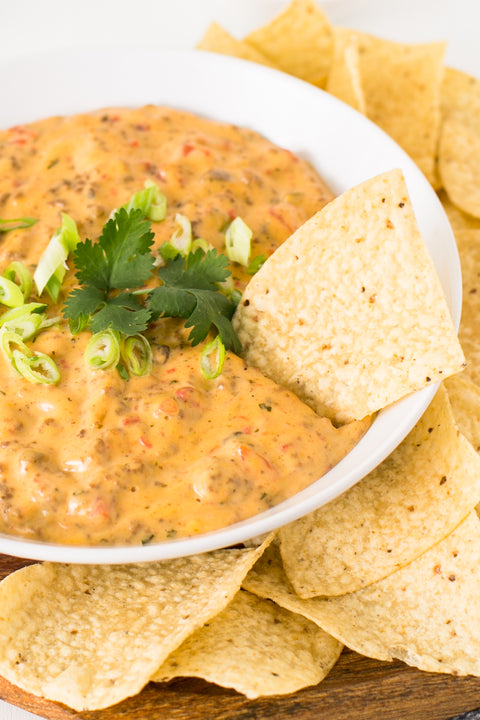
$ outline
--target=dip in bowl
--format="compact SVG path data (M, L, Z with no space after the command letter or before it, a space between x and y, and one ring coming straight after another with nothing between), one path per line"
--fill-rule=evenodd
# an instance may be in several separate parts
M76 336L76 361L65 361L64 374L71 377L77 391L46 408L35 387L22 385L21 403L3 415L13 441L25 436L31 455L9 455L24 481L18 484L24 495L11 513L17 516L16 530L0 536L0 551L33 559L89 563L138 562L193 554L244 542L294 520L340 495L382 461L408 433L433 397L435 387L418 392L381 411L370 423L327 429L334 439L325 439L322 419L278 387L278 402L270 403L272 387L263 395L264 379L235 356L226 363L224 379L211 380L221 391L205 410L202 405L211 390L195 387L190 378L192 360L180 337L178 354L170 356L165 338L154 341L156 366L162 366L162 387L155 375L128 381L99 372L82 376L82 335ZM110 212L125 203L143 177L161 184L176 184L169 203L182 215L191 217L197 237L216 234L207 225L214 220L216 232L240 213L248 216L259 242L254 254L270 252L326 201L366 179L396 166L403 170L422 234L434 261L454 322L458 324L461 299L460 271L453 237L438 199L425 178L401 149L369 121L322 91L273 70L201 52L179 53L132 50L115 53L70 54L61 61L45 55L34 64L19 61L0 70L8 96L14 98L0 114L1 127L11 129L12 153L4 161L21 177L20 155L30 158L24 181L40 188L39 217L77 211L84 234L97 237ZM279 488L273 465L288 467L288 448L298 435L307 435L307 454L286 476L285 492L275 495L267 487ZM36 246L8 248L9 236L4 236L5 265L15 259L35 263ZM260 435L273 437L285 454L272 463L255 444ZM143 515L164 501L159 530L143 524ZM246 469L251 482L232 482L232 456ZM56 354L67 359L73 340L59 331ZM244 396L247 371L253 402L237 412L230 406ZM59 446L57 459L34 446L41 439L40 426L51 447ZM167 68L157 91L144 68ZM139 491L141 478L153 478L155 462L165 471L144 491ZM147 432L139 431L140 407L152 420ZM284 202L284 176L299 194ZM118 147L130 147L136 161L129 166ZM32 406L28 422L19 422L19 409ZM240 291L248 278L240 269L234 277ZM163 143L166 157L178 156L175 164L161 165ZM85 480L68 491L65 483L73 476ZM210 455L198 450L212 436ZM165 127L161 137L150 132L160 122ZM116 435L103 436L106 421ZM36 150L37 136L50 138ZM91 441L87 453L82 443L87 435ZM25 238L42 230L39 222ZM267 219L254 219L259 207ZM294 486L287 480L297 475L300 482ZM169 133L175 149L167 152ZM237 417L235 426L229 419L229 410ZM32 430L40 409L41 423ZM82 420L80 406L90 415ZM23 87L21 98L12 88ZM179 334L175 324L167 333ZM165 457L156 449L168 447ZM169 498L161 500L166 485ZM220 135L212 130L222 124ZM249 148L242 165L241 154Z

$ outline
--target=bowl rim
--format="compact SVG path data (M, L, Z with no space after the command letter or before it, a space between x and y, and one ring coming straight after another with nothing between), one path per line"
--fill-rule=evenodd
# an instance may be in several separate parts
M365 117L324 91L279 71L239 59L197 50L168 50L145 48L90 48L56 51L0 63L0 77L5 97L12 97L12 102L0 108L0 127L7 127L56 114L68 114L115 106L131 106L151 103L175 107L217 120L251 128L310 161L335 194L383 171L398 167L403 170L419 226L437 270L455 326L459 326L462 299L460 266L454 238L447 217L435 192L416 165L394 141ZM199 535L144 545L81 546L42 542L0 533L0 553L34 560L90 564L149 562L202 553L250 541L299 518L333 499L352 486L384 460L404 438L426 409L438 388L436 384L402 399L378 413L364 437L335 467L307 488L271 509L227 528ZM145 72L145 68L165 69L153 91L151 86L156 74Z

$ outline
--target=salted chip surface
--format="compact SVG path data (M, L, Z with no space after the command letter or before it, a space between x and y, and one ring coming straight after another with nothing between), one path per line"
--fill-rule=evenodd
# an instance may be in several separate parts
M197 45L197 49L203 50L236 57L268 66L275 67L274 63L270 62L263 54L245 42L234 37L224 28L216 22L212 22L207 29L204 35Z
M480 589L480 521L473 511L453 532L414 561L381 581L359 591L334 598L313 598L302 602L303 612L347 646L361 654L385 661L399 659L422 670L433 672L480 675L480 607L478 600ZM252 591L266 597L274 597L280 604L292 591L287 582L277 558L271 552L264 562L256 565L243 583Z
M440 138L438 166L442 184L453 203L467 214L480 218L480 81L466 73L446 67L444 82L442 86L442 110L443 120Z
M340 423L364 417L410 393L460 370L464 359L439 280L418 228L402 173L396 169L366 181L332 201L299 228L266 262L249 283L233 319L247 361L275 380L291 389L320 414Z
M359 58L360 80L364 95L367 116L393 138L411 157L431 182L436 180L436 157L440 126L440 96L444 67L445 43L409 44L394 42L356 31L349 31L351 41L356 36Z
M361 78L359 46L360 42L358 34L343 28L333 28L334 47L333 58L325 89L329 93L351 106L362 114L366 114L366 103Z
M296 592L286 575L278 544L273 542L249 572L242 583L242 587L260 597L271 600L280 606L286 609L303 616L318 625L322 620L321 605L319 614L317 610L319 598L301 598Z
M466 437L477 452L480 452L480 387L466 376L463 373L447 379L445 385L456 422L460 430Z
M455 234L462 272L463 292L462 313L458 336L465 355L466 363L465 373L476 385L480 384L480 338L478 320L480 316L480 229L472 229L468 230L457 230Z
M399 659L424 671L450 673L458 675L480 675L480 607L478 600L480 589L480 521L473 511L454 532L419 558L387 578L365 589L336 598L317 600L317 611L322 627L352 649L364 655L382 660Z
M264 550L265 543L257 548L223 550L202 555L163 562L120 566L67 565L46 563L29 566L10 575L0 585L0 675L29 692L64 704L79 711L102 709L139 692L166 658L189 635L221 611L236 594L245 575Z
M316 685L326 676L337 660L343 647L340 643L304 617L288 611L268 600L261 599L242 589L223 611L210 622L192 635L170 656L153 677L152 681L161 681L183 676L196 676L225 687L232 688L252 699L264 696L289 694L311 685Z
M333 49L332 30L329 20L314 0L293 0L285 9L270 22L247 35L244 40L283 71L320 87L325 85L331 62Z
M459 433L445 389L441 386L427 411L406 438L388 458L362 480L340 496L312 513L280 529L279 536L286 573L300 597L322 595L338 595L357 590L385 577L420 555L454 529L473 509L480 500L480 458L467 439Z

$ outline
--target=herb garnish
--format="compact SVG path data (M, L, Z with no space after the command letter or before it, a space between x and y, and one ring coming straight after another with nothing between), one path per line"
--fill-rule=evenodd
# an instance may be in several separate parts
M212 249L205 251L199 248L185 256L178 254L167 260L165 266L159 268L157 276L161 284L151 289L143 287L150 281L158 263L151 250L154 236L150 229L150 223L140 210L121 208L105 225L101 236L95 244L90 239L77 244L73 257L76 268L76 276L81 286L70 293L63 309L64 316L69 319L72 333L87 327L96 334L108 329L126 336L132 336L144 332L150 323L162 317L180 317L186 320L185 326L192 329L188 338L192 345L202 342L214 326L225 347L239 353L240 343L231 323L236 304L222 293L218 284L224 282L230 275L227 257Z
M81 242L74 220L62 212L62 224L53 235L39 262L33 277L23 263L13 262L0 278L0 303L11 308L0 317L0 347L15 371L32 382L55 383L61 378L54 361L46 355L31 352L24 340L33 340L42 329L56 323L61 318L47 318L44 312L47 306L37 302L28 302L34 280L39 297L46 290L54 302L58 301L67 267L66 260L72 252L79 286L67 296L62 310L74 336L86 328L94 333L85 351L86 362L94 369L116 368L123 378L150 374L153 359L151 346L144 333L152 322L165 317L184 318L186 328L191 328L188 340L193 346L202 343L212 331L214 337L202 350L200 365L206 379L216 378L222 370L226 349L240 353L241 345L231 322L240 295L234 287L227 255L219 253L204 240L193 238L190 220L176 215L181 229L160 247L157 256L152 253L154 234L151 230L151 220L160 221L166 217L166 199L155 184L147 183L145 189L133 195L130 201L112 214L96 243L89 239ZM29 217L10 221L0 220L0 233L18 227L27 227L37 221ZM249 228L237 217L236 227L242 229L242 239L252 236Z
M77 244L73 257L77 271L76 276L82 287L73 290L67 297L63 311L64 316L69 319L71 328L74 333L86 326L95 333L100 332L109 328L127 335L134 335L145 330L151 318L151 314L142 304L140 299L131 292L116 292L144 285L151 277L154 267L155 260L150 251L154 236L150 229L150 224L141 210L132 210L128 212L122 207L104 226L102 234L98 242L94 243L89 239Z
M154 319L161 316L182 317L187 319L185 326L192 329L188 338L192 345L196 345L206 338L212 325L216 328L226 349L232 348L235 352L240 352L240 343L230 321L236 307L235 303L220 291L217 284L225 281L231 274L228 268L228 258L212 248L206 252L199 248L185 257L179 255L168 261L165 267L159 269L158 274L163 284L152 291L147 303Z

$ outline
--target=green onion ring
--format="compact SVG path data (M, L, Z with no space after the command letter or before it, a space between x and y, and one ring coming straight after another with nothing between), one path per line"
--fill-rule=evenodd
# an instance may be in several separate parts
M107 330L99 332L93 335L87 345L84 356L87 363L93 369L97 369L106 370L113 367L116 367L120 360L120 343L118 333L108 328Z
M9 310L0 315L0 327L13 320L19 319L31 314L37 314L41 317L47 307L45 303L31 302L32 303L27 303Z
M248 268L251 249L251 241L253 233L246 223L240 217L236 217L228 227L225 234L225 242L226 254L232 262L236 262Z
M20 286L25 302L29 297L32 289L33 281L32 275L24 263L17 261L13 261L6 269L3 274L3 276Z
M222 371L226 355L225 347L218 334L214 339L205 346L201 354L201 358L200 362L202 373L206 379L213 379L219 376Z
M137 376L142 376L147 375L151 372L153 364L153 357L151 347L147 339L141 334L125 337L121 344L121 356L123 364L128 373Z
M188 255L191 249L192 241L192 229L190 221L187 217L179 213L175 214L175 221L178 226L170 238L170 244L183 256Z
M198 249L200 248L204 253L206 253L215 246L208 243L205 239L201 238L195 238L192 243L191 247L190 252L194 252Z
M133 194L128 203L122 207L128 212L133 209L140 209L148 219L155 222L159 222L165 219L167 211L167 201L165 196L156 184L149 180L146 180L144 189Z
M17 307L24 304L24 296L20 287L14 282L1 275L0 278L0 303L9 307Z
M14 350L12 354L12 363L17 371L26 379L30 382L44 384L55 384L59 382L60 378L60 373L53 359L47 355L39 352L32 355L28 356L18 350Z
M6 321L2 319L2 327L6 330L15 333L23 341L30 340L38 333L42 326L42 315L35 313L26 313L23 315Z
M67 268L66 261L70 253L74 250L80 239L75 221L65 213L61 213L62 222L60 227L55 231L41 256L33 277L39 296L45 289L50 295L53 301L58 301L61 287Z
M13 352L16 350L28 357L31 357L32 353L22 340L18 334L9 330L2 329L0 333L0 347L5 356L12 364L15 369L13 361Z

